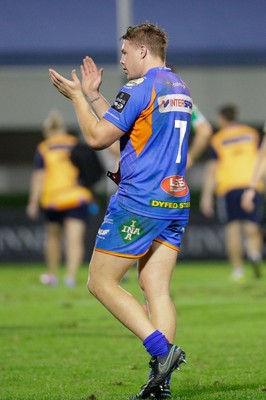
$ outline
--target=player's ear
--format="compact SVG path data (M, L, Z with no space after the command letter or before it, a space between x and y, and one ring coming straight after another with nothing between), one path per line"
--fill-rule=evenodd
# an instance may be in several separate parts
M145 58L147 54L148 51L146 46L145 45L141 45L140 50L140 52L141 58Z

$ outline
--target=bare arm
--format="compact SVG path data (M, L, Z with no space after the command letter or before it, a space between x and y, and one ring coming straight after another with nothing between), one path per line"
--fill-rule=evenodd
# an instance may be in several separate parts
M196 126L195 130L195 134L192 142L189 148L188 155L187 169L188 168L190 168L201 155L207 147L209 143L210 138L212 134L212 128L209 122L205 121Z
M255 188L261 179L265 176L266 170L266 137L264 137L260 148L257 157L256 162L251 180L249 187L251 187Z
M28 203L26 210L26 211L28 215L31 219L35 219L38 217L39 213L39 203L41 195L43 189L44 177L45 172L44 169L37 169L32 173L30 187L30 191Z
M92 111L82 91L81 84L74 69L72 72L72 80L69 80L58 74L55 70L51 69L49 71L51 80L53 84L59 92L72 101L80 127L85 138L89 146L97 150L103 149L108 147L120 138L124 133L123 131L105 119L98 120Z
M120 156L120 145L118 141L117 141L111 145L108 149L117 159L119 162Z
M256 187L260 180L265 176L266 170L266 136L265 136L262 142L262 144L258 152L258 153L253 173L251 180L249 184L249 188L246 190L244 192L241 199L241 206L248 212L249 212L253 211L254 207L254 202L253 202L255 195L256 191Z
M200 208L203 214L208 217L212 217L214 214L214 194L216 183L216 178L215 178L217 166L217 161L215 160L211 160L207 162L204 177L204 181L201 195L200 204Z
M91 107L99 119L103 117L103 116L110 107L110 105L100 92L100 87L102 82L103 72L103 68L97 69L96 65L91 57L86 56L83 60L83 64L81 65L82 87L83 92L89 101ZM117 164L119 163L120 153L120 145L118 140L107 149L115 156L117 160Z

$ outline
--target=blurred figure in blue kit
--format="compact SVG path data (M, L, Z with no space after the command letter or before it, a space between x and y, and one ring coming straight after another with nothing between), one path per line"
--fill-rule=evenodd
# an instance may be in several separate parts
M50 68L50 79L57 90L72 101L83 134L89 146L98 150L107 148L118 140L120 141L120 173L121 177L116 194L111 197L105 217L97 235L94 252L90 263L88 286L90 291L118 320L140 339L151 358L150 365L151 373L148 381L137 394L129 399L142 399L170 397L169 377L185 360L185 353L182 348L174 344L176 331L176 311L169 292L170 284L183 234L189 218L190 196L185 177L192 106L192 101L189 89L184 81L165 64L166 52L168 41L166 33L156 25L148 23L129 27L122 37L121 59L120 63L129 80L120 90L112 106L105 99L100 92L103 72L102 68L98 69L93 60L88 56L84 58L81 67L82 83L78 78L75 70L72 71L72 79L68 80L54 70ZM123 276L138 260L139 282L149 306L148 316L139 300L119 286Z

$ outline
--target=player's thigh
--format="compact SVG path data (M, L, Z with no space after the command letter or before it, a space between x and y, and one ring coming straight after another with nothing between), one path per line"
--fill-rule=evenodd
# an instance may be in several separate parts
M141 287L144 291L147 298L164 294L169 294L169 291L171 279L176 263L177 258L177 254L178 254L176 250L161 243L157 242L153 242L152 246L148 253L139 261L139 282Z
M238 220L232 220L225 225L225 232L227 240L228 240L231 242L232 242L236 239L238 240L241 234L242 228L242 221Z
M113 283L119 283L127 271L133 266L136 261L136 258L128 258L116 256L97 251L94 250L89 266L89 281L90 285L95 283L99 283L103 285Z
M243 222L243 226L244 232L247 238L252 237L258 235L258 236L262 235L261 227L258 223L253 221L248 221L248 220Z
M168 293L171 279L174 268L176 264L177 256L185 229L188 220L174 220L167 225L154 240L152 246L147 254L139 261L139 277L140 285L145 292L146 297L148 293L154 294L155 293Z
M62 227L60 223L51 221L46 221L45 226L46 232L48 239L53 240L59 240L60 236L61 238Z
M83 220L71 218L67 218L64 222L65 237L68 245L71 246L71 244L77 243L81 243L83 240L84 235L86 226Z
M67 209L62 213L63 215L62 220L63 218L63 224L65 236L67 243L68 247L72 246L76 244L80 244L83 242L83 238L85 234L86 224L88 217L88 209L87 205L80 205L80 206Z

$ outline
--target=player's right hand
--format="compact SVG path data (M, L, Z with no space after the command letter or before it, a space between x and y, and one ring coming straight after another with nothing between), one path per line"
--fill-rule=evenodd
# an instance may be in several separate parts
M256 192L254 188L247 188L243 193L241 199L241 207L247 212L251 212L253 211L255 206L254 201L254 199Z

